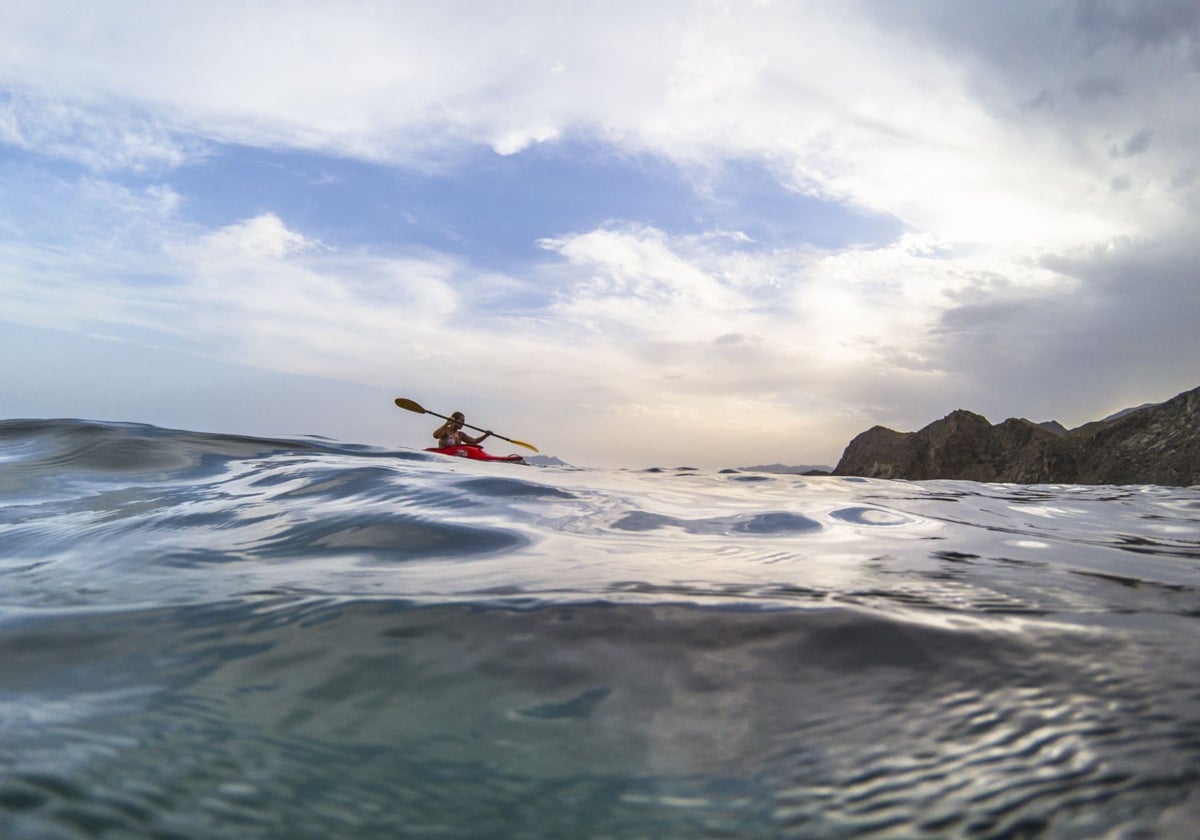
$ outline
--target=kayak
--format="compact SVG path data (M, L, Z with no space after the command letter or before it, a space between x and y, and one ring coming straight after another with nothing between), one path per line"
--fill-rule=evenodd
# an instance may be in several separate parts
M522 456L515 454L504 456L489 455L480 445L455 445L446 447L428 448L424 451L483 461L496 461L516 463L524 463Z

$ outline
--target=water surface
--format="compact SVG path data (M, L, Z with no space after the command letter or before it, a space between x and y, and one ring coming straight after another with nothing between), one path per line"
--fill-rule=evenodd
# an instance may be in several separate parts
M1200 837L1200 489L986 485L967 482L904 482L668 469L640 472L490 464L313 439L266 440L77 421L0 421L0 837L40 837L750 837Z

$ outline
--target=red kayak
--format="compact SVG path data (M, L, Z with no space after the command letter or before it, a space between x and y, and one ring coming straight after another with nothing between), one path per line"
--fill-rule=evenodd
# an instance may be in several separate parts
M483 461L496 461L516 463L524 463L522 456L515 454L504 456L497 456L489 454L479 445L455 445L446 447L428 448L424 451Z

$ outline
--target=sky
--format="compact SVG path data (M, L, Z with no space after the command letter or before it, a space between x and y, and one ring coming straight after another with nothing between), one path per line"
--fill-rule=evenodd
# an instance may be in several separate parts
M70 417L242 434L313 435L391 447L425 447L438 420L395 408L398 395L526 442L579 467L834 465L853 436L877 424L908 432L963 407L997 422L1013 416L1074 426L1200 385L1200 6L1192 0L1052 0L1021 4L960 0L514 2L94 2L6 0L0 7L0 418Z

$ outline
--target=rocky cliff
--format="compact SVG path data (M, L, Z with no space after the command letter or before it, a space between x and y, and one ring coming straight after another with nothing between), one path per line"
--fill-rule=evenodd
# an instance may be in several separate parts
M980 415L960 409L914 433L902 433L878 426L855 437L846 449L833 474L838 475L920 480L935 479L959 479L989 482L1099 484L1151 484L1185 486L1200 484L1200 387L1160 404L1149 405L1068 431L1057 424L1039 424L1016 418L994 425Z

